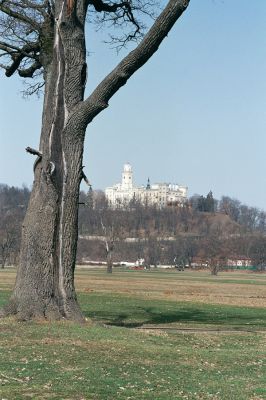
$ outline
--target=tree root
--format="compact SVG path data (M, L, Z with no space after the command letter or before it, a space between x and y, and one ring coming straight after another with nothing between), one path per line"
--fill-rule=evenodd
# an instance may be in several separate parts
M42 320L55 321L64 320L68 320L73 321L79 323L84 323L85 319L76 300L70 299L65 303L64 307L60 307L57 302L53 299L48 301L38 301L33 302L26 298L20 299L11 298L7 304L0 310L0 318L4 318L10 316L14 316L19 321Z

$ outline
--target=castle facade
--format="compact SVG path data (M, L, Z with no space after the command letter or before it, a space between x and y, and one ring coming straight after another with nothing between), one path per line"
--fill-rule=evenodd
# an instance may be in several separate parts
M110 206L115 208L126 207L131 202L135 200L144 205L156 205L161 208L172 205L181 206L186 202L188 187L176 184L162 183L150 184L149 178L146 186L142 186L138 187L133 185L133 172L130 163L125 163L122 174L122 182L106 188L105 195Z

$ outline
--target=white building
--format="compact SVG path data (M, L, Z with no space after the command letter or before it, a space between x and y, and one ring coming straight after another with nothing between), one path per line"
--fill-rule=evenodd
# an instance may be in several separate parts
M176 184L162 183L150 184L149 178L146 187L142 186L138 187L133 185L133 174L131 165L126 162L122 174L122 182L114 185L111 187L106 188L105 193L107 200L112 207L123 207L129 204L129 202L135 200L141 202L142 204L157 205L160 207L164 207L168 205L180 205L182 206L187 199L187 187Z

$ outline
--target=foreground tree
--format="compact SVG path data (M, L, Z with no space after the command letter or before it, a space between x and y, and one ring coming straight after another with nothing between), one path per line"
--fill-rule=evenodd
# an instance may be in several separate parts
M170 0L142 40L93 91L85 100L84 93L87 75L85 29L86 16L90 10L95 13L98 22L112 21L116 25L128 30L125 36L112 39L118 46L140 38L142 31L142 25L137 16L151 14L156 1L128 0L118 2L95 0L0 0L1 36L0 46L1 66L8 78L17 72L22 78L32 78L39 74L43 76L45 88L41 134L39 149L26 149L37 157L34 166L34 184L26 216L23 225L20 261L15 287L10 301L4 309L2 315L16 314L19 319L42 318L56 319L65 318L82 321L83 317L77 301L74 285L74 273L77 243L77 222L80 180L84 177L82 165L84 138L87 125L102 111L108 106L108 101L127 81L153 55L176 21L188 6L190 0ZM37 83L30 87L30 93L38 90L43 83Z

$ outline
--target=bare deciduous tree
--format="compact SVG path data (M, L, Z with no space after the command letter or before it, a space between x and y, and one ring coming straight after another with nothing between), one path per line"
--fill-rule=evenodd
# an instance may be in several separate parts
M103 222L103 218L101 216L100 218L101 224L104 236L104 240L106 256L107 266L107 273L112 273L113 271L113 253L115 245L115 242L117 238L116 235L116 231L114 225L110 222L105 225Z
M6 265L7 261L10 257L13 248L15 244L16 236L14 236L13 232L8 229L1 229L0 232L0 250L1 264L1 268L4 269Z
M28 209L23 225L20 261L14 292L2 315L17 314L18 318L25 320L36 317L54 319L66 318L81 321L83 317L77 301L74 285L74 274L77 243L77 222L80 180L84 177L82 166L84 139L87 126L100 112L107 108L110 99L127 81L154 54L177 20L187 8L190 0L170 0L136 48L127 55L103 80L88 97L84 99L87 74L85 25L88 15L100 25L111 24L122 27L121 37L111 35L112 42L118 47L132 40L139 40L143 34L143 24L140 16L151 15L156 2L143 0L126 0L120 2L105 0L0 0L0 29L1 33L0 50L1 65L8 78L16 73L23 78L33 78L41 74L43 81L31 86L30 92L38 91L44 83L44 99L42 125L39 150L27 149L37 157L34 166L34 182Z
M0 250L1 268L4 268L8 262L14 262L20 237L20 227L21 219L16 209L11 211L9 210L4 214L1 213L0 218Z

